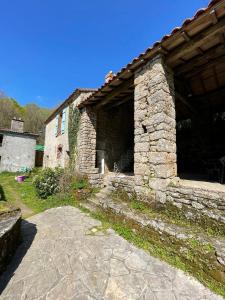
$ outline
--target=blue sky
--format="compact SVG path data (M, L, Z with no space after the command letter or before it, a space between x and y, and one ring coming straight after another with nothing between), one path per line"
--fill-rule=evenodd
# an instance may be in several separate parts
M104 77L109 70L117 71L163 36L171 31L175 27L180 25L185 18L193 16L197 9L207 6L208 0L110 0L12 0L0 0L1 15L0 20L0 89L23 105L27 103L34 102L43 107L54 107L68 96L76 87L98 87L103 83Z

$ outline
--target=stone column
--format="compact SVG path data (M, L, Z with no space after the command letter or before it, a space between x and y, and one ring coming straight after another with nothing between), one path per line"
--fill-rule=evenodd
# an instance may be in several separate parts
M135 73L135 78L134 82L135 86L134 98L135 112L135 143L134 170L137 193L145 195L148 200L156 200L164 203L166 197L165 193L166 187L173 177L177 177L176 152L176 130L175 111L174 88L173 73L165 64L162 56L159 55L148 62Z
M97 172L95 168L96 152L96 113L94 109L90 107L87 106L81 110L81 114L79 130L78 137L78 152L77 161L76 165L79 172L86 174L93 174Z

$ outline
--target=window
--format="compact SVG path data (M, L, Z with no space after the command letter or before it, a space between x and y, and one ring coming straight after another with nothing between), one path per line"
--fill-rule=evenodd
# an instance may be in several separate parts
M0 148L2 146L3 142L3 136L4 135L0 134Z
M58 130L57 135L60 135L61 133L62 123L62 119L63 113L60 113L58 117Z
M57 150L57 159L60 159L62 155L63 150L63 146L62 145L58 145Z
M58 114L55 120L56 120L55 127L54 132L55 130L55 135L56 137L60 135L65 133L66 117L66 109L65 109L59 114Z

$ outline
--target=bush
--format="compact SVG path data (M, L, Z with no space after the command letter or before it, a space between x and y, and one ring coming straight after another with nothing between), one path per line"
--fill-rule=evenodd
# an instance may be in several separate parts
M69 168L68 168L66 169L65 169L59 181L60 192L65 194L72 193L76 190L87 189L89 186L88 179L82 175L74 171Z
M33 178L33 183L36 189L37 194L40 198L45 199L49 196L53 195L59 192L60 190L59 184L60 178L63 174L63 170L59 168L51 169L52 168L47 168L43 170Z

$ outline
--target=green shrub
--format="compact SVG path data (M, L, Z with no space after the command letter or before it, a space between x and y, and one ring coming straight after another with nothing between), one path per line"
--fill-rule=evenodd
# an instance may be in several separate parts
M53 195L59 192L60 190L59 184L60 178L63 174L63 170L59 168L51 169L52 168L47 168L42 170L39 174L34 177L33 182L34 185L36 189L37 194L40 198L45 199L49 196Z
M89 183L88 183L87 179L83 178L79 178L77 179L73 182L72 182L71 186L73 190L79 190L84 189L89 187Z

